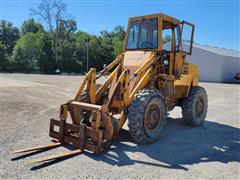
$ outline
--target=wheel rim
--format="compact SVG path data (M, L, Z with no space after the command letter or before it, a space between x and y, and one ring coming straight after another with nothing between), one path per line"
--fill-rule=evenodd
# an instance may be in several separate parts
M160 105L156 102L151 102L153 103L149 103L145 112L144 126L147 131L153 131L157 129L161 121L161 110Z
M204 105L203 100L201 97L199 97L196 102L196 107L195 108L197 117L198 117L202 115L204 109Z

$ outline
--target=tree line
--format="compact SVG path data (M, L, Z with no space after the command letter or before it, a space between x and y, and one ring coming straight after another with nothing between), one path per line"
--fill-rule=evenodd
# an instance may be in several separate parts
M32 18L24 21L20 28L15 27L12 23L5 20L0 20L0 71L5 72L44 73L55 73L57 69L61 72L69 72L84 73L87 69L87 49L88 47L89 61L88 67L96 67L98 71L103 68L103 64L108 64L120 53L126 32L123 26L117 26L111 31L102 30L99 35L92 35L82 31L78 31L76 21L70 18L66 18L66 5L59 0L43 0L37 9L31 9L30 11L32 15L40 18L45 26L37 22Z

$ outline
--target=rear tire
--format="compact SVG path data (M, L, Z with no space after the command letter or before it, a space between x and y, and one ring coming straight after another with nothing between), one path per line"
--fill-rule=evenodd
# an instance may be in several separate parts
M184 121L187 125L195 127L200 126L205 122L206 114L207 114L208 102L206 90L204 88L196 86L197 87L192 87L190 90L188 97L184 98L181 105L183 118Z
M163 95L159 90L153 89L144 89L138 93L135 97L133 102L129 109L128 119L128 123L129 131L132 137L136 142L144 144L156 142L160 137L167 118L167 104L165 99Z

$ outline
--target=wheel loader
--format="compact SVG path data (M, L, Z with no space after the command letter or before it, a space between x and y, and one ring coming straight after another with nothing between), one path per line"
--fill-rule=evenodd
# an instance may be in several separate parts
M70 145L74 146L76 150L70 150L32 160L32 162L41 162L78 154L84 151L89 151L93 153L98 153L109 147L117 136L127 119L128 121L129 132L134 141L144 144L153 143L161 138L161 135L166 124L168 111L173 110L175 106L180 106L182 110L183 121L188 125L195 127L200 126L204 123L207 111L207 95L205 89L198 85L199 74L197 65L191 64L187 61L187 55L191 55L192 51L194 32L194 25L188 22L179 20L164 14L155 14L130 18L128 22L128 26L122 52L112 62L101 71L97 73L94 67L87 73L74 98L60 106L60 113L59 118L54 118L50 120L49 136L55 139L55 143L13 151L13 153L20 153L54 148L59 146ZM105 77L104 83L99 83L99 80Z

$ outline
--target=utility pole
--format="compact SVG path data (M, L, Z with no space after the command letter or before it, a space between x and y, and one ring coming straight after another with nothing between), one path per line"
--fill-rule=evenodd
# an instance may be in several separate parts
M58 27L58 22L59 24L58 20L57 23L56 32L54 40L55 42L54 41L55 47L55 60L57 65L59 65L58 58L58 32L59 34L58 30L59 32Z
M87 56L86 69L88 73L89 59L89 38L88 35L86 40L87 52Z
M55 40L55 60L57 64L58 65L59 65L59 61L57 60L59 60L58 55L58 51L59 47L58 47L59 33L60 33L59 30L59 23L63 21L64 20L58 19L57 18L56 23L55 37L54 42Z
M62 25L66 22L62 19L57 19L56 27L55 34L56 32L55 38L56 36L55 41L55 60L58 66L59 64L59 52L58 54L59 46L59 38L60 28L58 28L62 26L61 25L60 23L62 23Z

